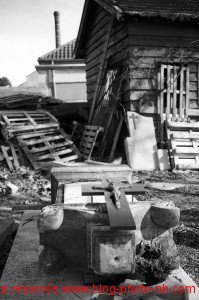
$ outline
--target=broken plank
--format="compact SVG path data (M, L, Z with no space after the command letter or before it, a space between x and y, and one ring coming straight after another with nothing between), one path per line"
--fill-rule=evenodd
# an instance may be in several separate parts
M9 144L11 151L14 163L14 165L16 168L20 166L19 163L18 156L17 155L15 146L11 143L9 143Z
M5 146L1 146L2 151L7 163L10 170L13 170L14 168L12 163L9 157Z

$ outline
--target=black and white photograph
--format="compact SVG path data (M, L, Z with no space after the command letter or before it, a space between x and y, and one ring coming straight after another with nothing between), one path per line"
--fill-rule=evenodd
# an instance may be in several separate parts
M5 300L187 300L199 300L199 0L0 0L0 299Z

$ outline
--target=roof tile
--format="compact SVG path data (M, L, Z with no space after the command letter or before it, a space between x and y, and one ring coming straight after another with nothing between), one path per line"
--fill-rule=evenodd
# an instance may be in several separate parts
M38 59L38 61L43 60L47 60L64 59L73 59L74 57L74 51L76 40L77 39L74 39L69 42L42 56Z
M178 18L182 17L193 18L199 18L199 0L102 0L102 2L111 4L120 8L124 13L129 14L133 14L149 16L153 15L156 16L161 16L171 18Z

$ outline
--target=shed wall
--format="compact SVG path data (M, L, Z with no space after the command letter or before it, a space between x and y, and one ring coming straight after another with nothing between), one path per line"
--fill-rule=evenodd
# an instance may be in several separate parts
M189 86L190 87L189 96L190 101L189 108L192 109L192 113L194 113L193 109L198 109L198 73L199 51L199 33L198 28L194 25L181 24L156 22L149 20L145 21L141 20L134 22L129 18L128 27L128 49L130 54L129 67L129 85L125 85L125 101L130 103L130 109L145 113L158 113L158 75L161 63L168 64L172 64L189 65L190 69Z
M89 29L87 41L85 49L86 51L86 67L87 87L87 91L88 101L91 105L93 98L99 73L99 69L101 61L102 54L104 47L106 38L106 34L109 26L110 25L111 15L102 8L98 6L97 11L96 9L94 20ZM106 59L104 65L104 72L106 69L108 64L109 68L114 65L122 65L123 63L127 47L128 38L127 31L126 22L119 22L115 20L113 23L107 50Z

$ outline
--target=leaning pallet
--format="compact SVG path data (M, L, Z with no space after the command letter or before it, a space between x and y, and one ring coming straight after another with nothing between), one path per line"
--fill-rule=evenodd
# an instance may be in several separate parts
M59 129L59 123L55 117L48 112L44 110L30 111L15 111L9 110L11 111L0 111L0 117L2 129L2 133L5 138L9 139L14 136L21 134L21 133L38 131L41 132L48 130L54 130Z
M166 124L167 135L169 151L171 161L172 169L193 169L198 170L199 168L199 122L192 123L184 122L179 122L167 121Z
M103 132L103 128L99 126L97 126L85 125L82 134L81 139L79 145L79 150L81 153L84 159L90 159L94 148L96 145L97 138L100 132Z
M80 153L73 143L66 134L63 129L58 129L60 130L55 130L51 132L42 132L29 133L21 134L16 136L18 142L29 159L31 163L35 169L39 169L39 168L51 165L54 160L66 163L78 161L82 158Z

